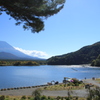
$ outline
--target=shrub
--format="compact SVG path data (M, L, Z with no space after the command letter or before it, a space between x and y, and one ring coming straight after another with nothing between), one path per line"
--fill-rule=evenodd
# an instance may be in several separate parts
M78 100L78 96L77 97L76 95L75 100Z
M49 97L48 95L48 99L51 99L50 95Z
M71 100L70 97L65 97L65 100Z
M75 86L79 86L79 83L75 83Z
M58 95L56 99L59 100L62 98L59 96Z
M43 100L47 99L46 96L43 95L41 98L41 100Z
M41 96L41 94L42 90L38 88L37 90L36 88L36 90L32 92L32 96Z
M0 95L0 100L5 100L5 96L3 94L1 97Z
M32 92L32 96L34 96L34 100L40 100L42 98L40 98L42 90L40 88L36 89L36 90Z
M31 97L28 97L28 99L31 99Z
M34 100L41 100L40 96L36 96L35 95Z
M21 98L22 100L27 98L25 97L27 96L22 96Z

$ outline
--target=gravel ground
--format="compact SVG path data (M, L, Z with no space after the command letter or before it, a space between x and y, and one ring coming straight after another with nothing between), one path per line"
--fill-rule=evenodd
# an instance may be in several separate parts
M32 92L36 89L38 88L29 88L31 89L26 89L12 90L0 91L0 95L4 95L17 96L28 95L32 95ZM52 96L68 96L68 91L66 90L61 90L51 91L45 90L43 91L42 91L41 95ZM70 91L71 95L73 96L86 97L87 95L87 90L85 89L81 89L83 90L76 90Z
M24 89L12 90L0 91L0 95L6 95L17 96L28 95L32 95L32 92L36 89L38 88L26 88L28 89ZM51 96L67 96L68 94L68 90L60 90L52 91L44 90L42 93L42 95ZM79 90L73 90L71 94L73 96L85 97L89 94L88 93L87 89L83 89ZM99 82L98 84L95 80L89 79L83 80L84 82L85 83L91 83L95 85L100 86Z
M63 90L59 91L43 91L43 93L41 94L48 96L68 96L68 91L66 90ZM87 97L88 93L89 92L85 89L81 89L83 90L76 90L70 91L71 95L74 96L83 97Z

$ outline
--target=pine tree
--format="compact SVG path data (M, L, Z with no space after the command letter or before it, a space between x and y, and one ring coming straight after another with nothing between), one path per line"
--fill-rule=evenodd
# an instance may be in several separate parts
M53 15L58 13L64 6L65 0L0 0L0 14L3 14L1 13L6 12L7 15L9 15L17 21L16 24L16 25L20 25L22 23L23 25L23 27L26 31L26 29L29 30L30 28L33 33L36 32L38 33L39 32L42 30L44 30L44 22L43 20Z

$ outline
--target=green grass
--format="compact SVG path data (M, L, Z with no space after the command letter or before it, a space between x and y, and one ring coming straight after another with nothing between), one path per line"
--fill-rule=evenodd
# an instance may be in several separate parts
M60 85L54 85L43 87L42 90L51 90L49 91L58 90L72 90L83 89L84 88L84 84L79 84L79 86L76 86L72 84L65 84L67 85L63 84L58 84Z

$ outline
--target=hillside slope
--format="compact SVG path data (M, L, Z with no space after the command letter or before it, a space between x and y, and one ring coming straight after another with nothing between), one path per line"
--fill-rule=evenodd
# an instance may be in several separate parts
M81 64L87 64L91 63L92 60L97 58L97 57L100 53L100 42L97 42L97 43L87 46L83 47L77 51L70 53L58 56L55 56L48 59L47 62L48 65L66 65Z

